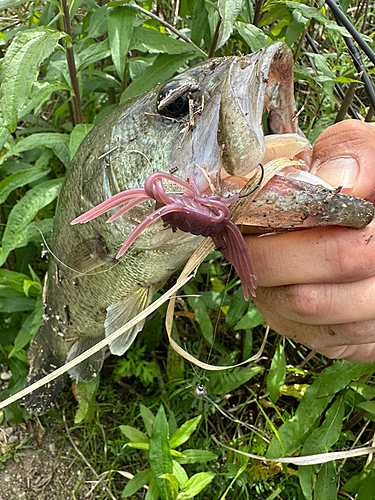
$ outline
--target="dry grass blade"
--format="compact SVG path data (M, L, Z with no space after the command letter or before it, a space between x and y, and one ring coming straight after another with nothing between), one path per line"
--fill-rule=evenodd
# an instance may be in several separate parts
M336 460L339 460L351 457L363 456L375 452L375 447L370 447L360 448L353 450L338 452L332 452L296 457L281 457L269 459L265 457L249 453L224 445L213 436L212 435L213 440L219 445L233 452L255 459L267 462L291 463L295 465L310 465L321 464Z

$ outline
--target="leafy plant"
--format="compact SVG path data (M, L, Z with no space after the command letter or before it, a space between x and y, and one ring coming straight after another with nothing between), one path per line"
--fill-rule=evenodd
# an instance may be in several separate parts
M196 497L212 480L214 476L212 473L202 472L196 474L189 478L181 464L203 463L216 459L217 455L209 451L190 449L180 452L174 449L185 443L196 429L201 419L201 415L186 422L169 435L174 426L173 420L168 424L164 410L161 405L155 417L146 406L141 406L141 414L146 430L146 434L133 427L121 425L120 429L125 436L132 441L125 445L148 453L151 468L138 472L125 488L122 495L123 498L131 496L141 488L148 484L148 490L145 498L154 500L161 499L183 500Z

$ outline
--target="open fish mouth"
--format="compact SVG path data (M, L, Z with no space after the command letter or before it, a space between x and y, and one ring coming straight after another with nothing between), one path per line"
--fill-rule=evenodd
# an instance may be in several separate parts
M267 170L267 165L278 159L280 165L284 165L258 194L237 223L244 228L243 232L254 232L253 228L259 228L260 232L270 230L280 230L328 225L340 225L360 229L370 223L374 216L374 208L372 204L361 199L345 195L322 180L309 173L312 147L298 127L295 109L293 86L293 57L288 47L282 43L273 43L257 54L240 58L232 64L222 90L218 138L222 148L221 155L221 183L230 195L239 191L253 174L261 162ZM269 135L264 135L262 124L265 120L265 112Z

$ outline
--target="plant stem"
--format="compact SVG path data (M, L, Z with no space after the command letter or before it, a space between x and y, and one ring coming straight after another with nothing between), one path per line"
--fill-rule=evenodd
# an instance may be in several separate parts
M356 90L358 86L358 82L351 82L347 90L344 98L342 102L341 107L338 112L335 121L335 123L337 123L343 120L344 120L345 116L348 111L350 105L355 95Z
M253 24L254 26L258 26L260 19L261 15L261 11L264 1L265 0L258 0L255 7Z
M83 123L83 116L81 104L80 99L80 95L78 82L75 63L74 57L74 53L72 45L68 46L67 44L66 49L67 60L71 84L74 94L72 97L74 110L75 124ZM66 0L61 0L62 7L63 11L63 23L64 31L68 34L71 40L71 29L68 6L67 5Z
M371 122L373 115L374 117L375 111L375 107L372 105L371 105L366 115L365 120L367 122Z
M209 51L208 57L210 58L213 57L214 53L215 52L219 34L219 31L221 23L221 18L219 18L214 35L212 41Z

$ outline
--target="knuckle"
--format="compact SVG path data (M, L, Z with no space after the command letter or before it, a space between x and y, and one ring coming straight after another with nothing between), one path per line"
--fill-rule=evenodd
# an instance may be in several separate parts
M356 241L350 241L350 246L343 243L337 239L333 239L334 248L327 257L327 259L332 267L336 269L336 274L346 280L356 280L367 277L373 274L375 270L375 257L370 245L366 244L367 238L362 234L356 235Z
M310 324L319 324L322 319L329 316L332 306L332 301L331 290L329 286L299 285L292 285L285 287L287 290L287 306L294 317L303 322L307 321Z

